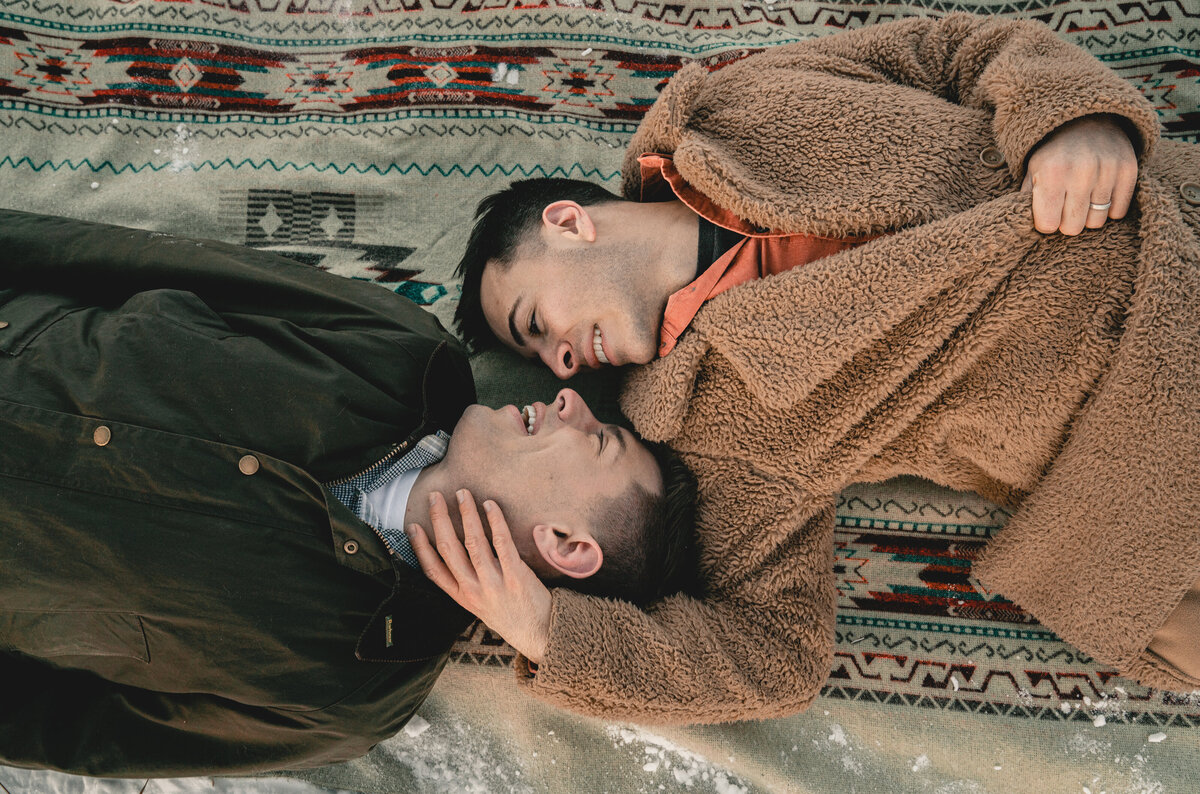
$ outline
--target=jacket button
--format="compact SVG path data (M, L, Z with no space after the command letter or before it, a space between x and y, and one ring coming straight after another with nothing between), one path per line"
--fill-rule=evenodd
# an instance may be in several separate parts
M993 169L1005 166L1005 159L1003 154L998 148L989 146L980 151L979 160L986 166Z
M258 459L252 455L245 455L238 461L238 467L241 472L246 475L254 475L258 470L260 465Z
M356 554L359 548L357 542L353 540L347 540L343 545L343 549L346 554L351 555Z
M96 428L93 433L93 440L96 445L102 447L106 445L110 442L112 435L110 427L101 425Z
M1193 206L1200 206L1200 182L1195 182L1189 181L1181 184L1179 191L1184 201Z

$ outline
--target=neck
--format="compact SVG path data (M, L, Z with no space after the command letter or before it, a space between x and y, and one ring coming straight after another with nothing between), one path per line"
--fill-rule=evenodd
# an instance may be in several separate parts
M642 203L628 201L604 206L611 209L611 216L605 226L631 249L640 251L639 258L645 262L646 288L663 296L663 300L695 279L698 244L698 215L678 198L670 201Z
M668 296L695 280L699 230L698 215L679 199L642 206L652 210L650 214L653 220L646 230L644 239L653 240L658 264L662 287Z
M456 488L454 479L443 460L426 467L420 471L410 493L405 512L405 526L419 524L433 545L435 541L432 525L430 521L429 496L435 492L441 492L447 503L458 537L463 537L457 512L452 505L456 505Z

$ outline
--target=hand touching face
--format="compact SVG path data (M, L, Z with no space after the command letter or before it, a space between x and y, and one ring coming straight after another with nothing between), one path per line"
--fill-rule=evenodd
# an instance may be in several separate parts
M535 664L543 659L548 641L551 611L551 594L520 556L500 508L491 500L484 502L491 538L486 534L474 498L469 491L461 490L456 493L463 531L463 542L459 541L444 498L439 492L430 495L430 518L436 541L436 550L418 524L408 527L408 535L424 573L461 606L480 619Z

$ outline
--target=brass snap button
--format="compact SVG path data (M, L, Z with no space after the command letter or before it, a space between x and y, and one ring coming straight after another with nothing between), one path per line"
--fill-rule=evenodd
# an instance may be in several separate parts
M0 321L0 329L4 329L8 327L9 327L9 322L5 321Z
M1181 197L1189 204L1195 206L1200 206L1200 182L1195 182L1189 181L1181 184L1179 190Z
M1003 154L997 147L985 147L980 153L979 160L986 166L993 169L1001 167L1005 165L1005 159Z
M254 475L258 470L260 465L258 459L252 455L245 455L238 461L238 467L241 472L246 475Z
M347 540L342 547L346 554L351 555L356 554L359 548L357 542L353 540Z
M96 445L102 447L108 444L111 440L112 435L111 430L108 426L101 425L96 428L93 433L93 440Z

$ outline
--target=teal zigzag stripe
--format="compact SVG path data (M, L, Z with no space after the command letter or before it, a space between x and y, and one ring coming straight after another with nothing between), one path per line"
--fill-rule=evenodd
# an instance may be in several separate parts
M547 169L541 165L529 166L519 164L508 166L493 164L489 166L475 165L465 168L460 164L449 165L435 164L425 166L415 163L404 165L393 163L382 167L376 164L296 163L289 161L277 162L270 158L257 161L248 158L235 162L230 157L216 162L206 160L196 163L128 163L118 166L109 161L94 163L87 158L76 162L68 159L57 161L46 160L36 163L26 155L16 160L7 155L0 160L0 168L6 167L15 170L26 168L35 172L68 170L73 171L109 172L113 174L167 171L171 170L192 172L248 169L256 171L293 172L313 171L319 173L333 172L340 174L406 175L416 173L422 176L448 176L477 177L511 176L571 177L612 181L619 177L619 171L605 172L595 168L586 168L579 163Z

